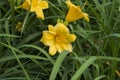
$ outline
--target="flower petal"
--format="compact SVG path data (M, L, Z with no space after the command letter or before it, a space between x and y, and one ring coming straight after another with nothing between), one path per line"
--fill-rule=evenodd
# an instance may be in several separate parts
M43 31L43 35L40 41L44 43L43 44L47 46L51 46L54 42L54 34L53 34L48 31Z
M69 29L63 24L61 23L57 23L55 27L55 29L56 33L62 35L60 36L64 36L64 34L68 34L69 33Z
M55 31L55 27L52 25L48 25L49 32L50 31L56 32Z
M29 10L30 6L30 4L28 0L24 0L26 1L22 4L22 8L28 10Z
M77 7L69 0L67 0L66 3L68 7Z
M76 37L76 35L72 34L68 34L66 37L66 39L70 42L71 42L75 41Z
M41 9L47 9L48 7L48 2L46 1L40 1L38 5L39 7L40 5Z
M38 1L39 0L31 0L31 10L29 11L33 12L37 10L38 10L40 9L36 9Z
M55 55L56 51L57 53L56 45L54 44L50 46L49 49L49 54L51 55Z
M56 44L56 47L59 53L60 53L65 50L67 50L71 52L72 50L72 46L69 42L68 44L62 43L58 43L60 44Z
M88 23L90 21L87 13L83 13L84 17L84 18Z
M35 12L37 16L37 18L42 18L40 19L44 20L44 14L42 10L43 9L41 9L38 7L36 7L36 11Z

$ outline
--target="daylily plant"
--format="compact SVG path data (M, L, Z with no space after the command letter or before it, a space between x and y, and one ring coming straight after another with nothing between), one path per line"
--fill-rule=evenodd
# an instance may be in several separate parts
M40 41L43 42L44 45L49 46L49 54L52 55L56 55L54 54L58 51L60 54L63 50L67 50L71 52L72 51L72 47L71 42L75 41L76 37L74 34L70 34L69 29L62 23L58 22L55 26L55 27L52 25L48 25L48 30L44 31L43 30L43 35Z
M72 22L79 19L83 18L88 22L89 22L89 18L87 13L83 12L82 11L80 7L81 6L77 6L73 4L70 0L67 0L66 3L69 8L68 12L66 16L66 21L71 22Z
M42 18L40 19L44 20L44 16L43 9L47 9L48 7L48 2L44 0L24 0L26 1L22 4L22 8L27 9L25 10L30 10L31 12L35 12L38 18Z

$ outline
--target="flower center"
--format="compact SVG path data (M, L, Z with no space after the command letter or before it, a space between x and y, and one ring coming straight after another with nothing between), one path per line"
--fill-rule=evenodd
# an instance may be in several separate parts
M57 43L61 43L63 41L63 37L57 34L55 36L55 42Z

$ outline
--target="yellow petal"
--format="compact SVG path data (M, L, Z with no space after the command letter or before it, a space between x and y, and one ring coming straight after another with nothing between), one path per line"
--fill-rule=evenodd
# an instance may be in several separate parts
M69 42L68 44L62 43L58 43L60 44L56 44L57 51L60 53L65 50L67 50L71 52L72 50L72 46Z
M62 35L55 35L55 41L57 44L62 43L69 43L69 41L64 38L66 36Z
M32 0L31 1L29 0L24 0L26 1L30 4Z
M55 31L55 27L52 25L48 25L49 32L50 31L56 32Z
M48 2L44 1L40 1L38 5L39 7L40 5L41 9L47 9L48 7Z
M31 0L31 10L29 11L33 12L37 10L36 8L37 6L38 0ZM39 10L39 9L38 8L38 10Z
M66 37L66 39L70 42L71 42L75 41L76 37L76 35L72 34L68 34Z
M60 43L58 44L56 44L56 48L59 53L61 53L63 50L64 52L64 50Z
M73 34L58 34L60 35L55 35L55 40L57 44L62 43L69 44L67 43L73 42L76 38L77 37Z
M64 45L64 50L68 50L68 51L72 52L72 46L69 42L69 44L64 44L63 47Z
M24 0L26 1L22 4L22 8L28 10L29 10L30 6L30 4L28 0Z
M89 18L87 13L83 13L84 17L84 19L88 22L89 22Z
M53 44L54 42L54 34L53 34L48 31L43 31L43 35L40 41L43 42L44 45L49 46Z
M69 0L67 0L66 3L68 7L77 7Z
M69 29L63 24L61 23L57 23L55 27L56 34L57 33L63 36L65 35L63 34L68 34L69 33Z
M42 18L40 19L44 20L44 14L42 10L43 9L41 9L38 7L36 7L36 11L35 12L37 16L37 18Z
M36 0L32 0L31 7L31 12L38 11L36 10L42 9L40 10L48 8L48 3L46 1Z
M55 55L56 51L57 53L56 45L54 44L50 46L49 49L49 54L51 55Z

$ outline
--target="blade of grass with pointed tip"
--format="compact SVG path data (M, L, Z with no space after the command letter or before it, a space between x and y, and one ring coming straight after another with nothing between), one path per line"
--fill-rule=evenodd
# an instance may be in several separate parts
M67 51L63 51L58 57L53 67L49 80L55 80L57 74L62 63L64 59L69 52Z
M96 57L91 57L78 69L71 79L72 80L76 80L80 77L78 76L81 76L86 69L96 60Z

